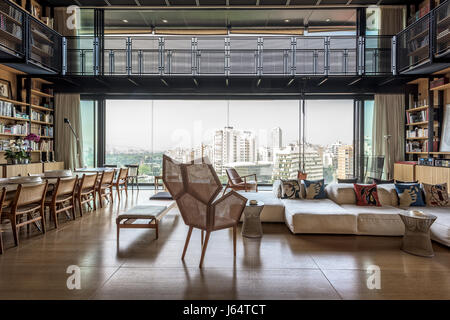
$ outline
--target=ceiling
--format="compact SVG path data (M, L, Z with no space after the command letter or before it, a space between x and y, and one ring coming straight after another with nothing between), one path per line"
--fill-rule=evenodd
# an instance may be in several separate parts
M206 9L201 9L197 10L140 10L138 15L135 10L109 10L105 12L105 26L109 29L136 29L148 27L165 28L250 28L254 27L267 28L288 28L303 27L307 25L310 27L327 27L344 26L351 27L356 25L356 10L352 9L330 10L332 9L314 10L297 9L291 10L256 10L246 9L234 10L220 9L214 10L214 19L211 19L211 11Z
M181 6L186 7L216 7L220 6L225 7L249 6L254 8L268 6L281 6L285 7L306 6L317 6L321 7L328 6L338 6L383 5L388 5L411 4L421 2L414 0L45 0L50 6L66 6L73 5L93 7L98 6L144 6L172 8L176 8Z

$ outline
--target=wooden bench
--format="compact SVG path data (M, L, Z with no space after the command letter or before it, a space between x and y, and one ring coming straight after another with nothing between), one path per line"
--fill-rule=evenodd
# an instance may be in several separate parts
M116 219L117 231L117 241L119 244L119 234L121 228L144 228L155 229L156 233L156 239L158 239L158 226L159 222L170 209L174 206L175 202L166 206L156 205L142 205L136 206L127 211L123 213L118 215ZM137 220L149 220L149 223L133 223Z

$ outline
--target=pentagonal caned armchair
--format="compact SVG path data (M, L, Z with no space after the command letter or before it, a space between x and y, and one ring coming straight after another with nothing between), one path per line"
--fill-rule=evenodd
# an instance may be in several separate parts
M222 189L222 185L213 167L206 158L194 162L189 164L182 164L175 161L169 157L164 155L163 158L163 181L169 192L176 202L185 223L189 228L182 256L182 260L184 259L193 228L199 228L202 232L202 252L199 267L201 268L211 232L227 228L233 228L233 242L234 256L236 256L236 229L239 222L247 200L246 198L233 191L226 194L221 197L218 197ZM203 242L203 232L206 232L205 239Z

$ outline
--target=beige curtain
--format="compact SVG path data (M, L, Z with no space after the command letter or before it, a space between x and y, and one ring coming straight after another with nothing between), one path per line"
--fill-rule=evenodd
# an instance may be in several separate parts
M82 139L81 113L80 110L80 94L55 94L55 129L56 133L55 156L57 161L64 161L66 168L74 169L75 168L84 167L82 150L83 152ZM79 146L78 144L79 157L77 154L77 141L68 124L64 123L64 118L67 118L70 122L76 133L80 137Z
M400 94L375 94L372 139L372 154L375 156L385 155L383 175L385 179L391 179L393 175L394 162L404 160L405 144L404 134L405 126L405 118L404 95Z
M380 35L394 35L404 29L405 25L405 13L406 11L404 7L396 7L392 8L386 7L380 7Z

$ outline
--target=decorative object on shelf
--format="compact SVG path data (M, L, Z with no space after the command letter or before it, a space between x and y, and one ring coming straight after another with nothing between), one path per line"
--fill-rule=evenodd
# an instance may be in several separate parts
M430 82L430 90L437 87L444 85L448 83L448 78L443 77L438 79L437 79Z
M10 99L12 98L12 92L11 85L10 81L4 79L0 79L0 96Z
M27 146L24 141L25 140L19 139L12 141L9 147L9 149L5 150L5 158L9 164L26 164L30 162L31 156L26 150Z
M450 168L450 159L435 159L434 166L439 167L445 167Z
M442 133L440 147L440 152L450 152L450 104L445 105Z
M430 157L431 158L419 158L418 163L419 165L430 166L434 166L434 158Z

